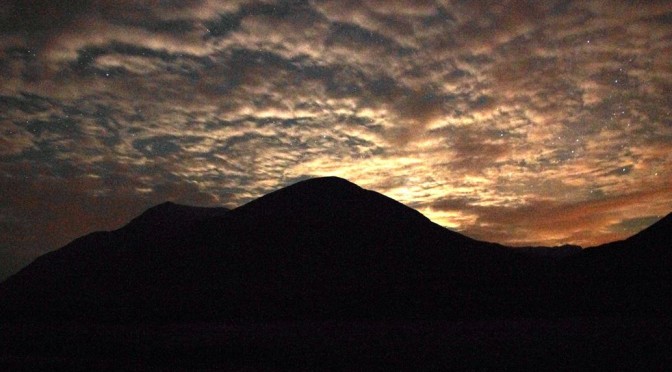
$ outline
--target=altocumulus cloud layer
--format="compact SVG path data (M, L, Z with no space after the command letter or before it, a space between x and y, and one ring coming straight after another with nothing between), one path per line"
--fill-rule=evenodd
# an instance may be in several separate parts
M135 1L87 0L68 2L33 0L8 2L0 11L0 259L4 276L43 253L89 231L116 228L152 204L168 199L187 204L236 206L272 190L311 176L338 175L406 203L439 223L477 238L514 245L597 244L629 236L672 210L672 11L667 1L381 1Z

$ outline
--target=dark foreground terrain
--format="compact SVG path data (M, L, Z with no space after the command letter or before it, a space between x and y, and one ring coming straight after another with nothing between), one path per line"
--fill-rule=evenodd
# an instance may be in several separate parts
M519 370L524 367L558 370L594 369L639 370L666 370L672 363L672 321L667 319L598 318L593 319L457 321L415 322L293 322L234 324L193 324L142 326L60 324L48 326L38 325L1 325L0 351L0 370L118 370L322 370L326 369L369 370L453 369L462 370Z

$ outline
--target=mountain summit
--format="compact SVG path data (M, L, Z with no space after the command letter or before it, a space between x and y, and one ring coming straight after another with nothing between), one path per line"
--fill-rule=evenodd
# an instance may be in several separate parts
M259 198L235 210L234 215L238 218L253 218L258 224L267 226L279 223L296 225L302 228L307 224L313 226L321 224L339 225L348 224L352 225L356 223L371 227L388 223L387 228L391 230L394 225L401 223L407 225L434 225L431 221L417 211L381 194L364 189L346 180L335 177L324 177L302 181Z
M400 250L402 246L409 251L418 251L420 247L433 251L457 250L476 241L448 230L432 222L417 211L381 194L364 189L346 180L335 177L325 177L302 181L264 196L234 210L227 217L235 231L248 229L243 237L247 240L270 239L284 242L291 245L304 247L311 246L316 250L325 250L327 246L342 251L353 251L357 246L366 245L359 248L382 252ZM426 240L442 240L432 247L425 246Z

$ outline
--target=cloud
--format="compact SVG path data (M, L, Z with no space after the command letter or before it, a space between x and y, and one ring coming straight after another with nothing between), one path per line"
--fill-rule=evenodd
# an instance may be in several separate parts
M32 148L33 146L32 137L28 132L8 121L5 121L0 123L3 129L2 136L0 139L0 156L11 156L20 154Z
M608 196L601 194L572 202L559 203L550 198L535 200L516 207L484 206L478 204L478 200L458 199L440 200L431 205L432 209L443 211L456 211L477 216L474 226L468 227L463 231L476 237L498 234L503 237L507 235L513 244L520 245L538 245L553 242L560 244L569 241L591 246L597 237L606 235L611 240L624 239L632 234L633 229L622 228L629 225L627 221L645 218L649 221L653 219L652 215L659 219L667 214L672 196L668 190L653 189ZM636 225L640 229L646 226Z
M669 40L672 34L667 2L544 1L511 0L495 4L478 1L121 1L84 0L60 4L36 0L27 2L9 1L0 13L0 182L13 191L1 218L13 229L27 222L48 243L22 241L18 232L9 240L17 257L33 257L89 230L76 227L78 219L58 211L69 203L90 205L91 212L73 211L72 216L84 216L92 228L111 228L160 199L235 206L307 176L339 175L407 203L442 224L482 239L511 244L601 243L636 232L638 219L663 214L672 207L670 194L672 74ZM61 234L52 227L61 218L66 227ZM54 215L35 212L47 204ZM45 194L31 202L30 195Z

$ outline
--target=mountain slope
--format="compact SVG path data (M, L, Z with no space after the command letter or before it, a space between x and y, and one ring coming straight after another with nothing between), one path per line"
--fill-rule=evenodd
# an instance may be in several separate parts
M197 224L205 219L223 215L229 211L225 208L211 208L191 207L167 202L151 208L118 230L96 232L77 239L60 249L41 256L21 271L0 284L0 308L7 317L16 316L29 319L52 318L90 318L113 319L132 316L141 300L140 288L154 285L161 286L162 282L147 283L165 274L181 260L190 256L189 250L175 249L173 242L178 241Z
M638 316L653 314L668 316L672 303L672 213L651 226L628 239L585 249L578 254L567 258L559 274L568 284L568 289L560 295L568 298L567 304L576 308L581 308L588 312L617 313Z
M627 270L631 273L636 271L644 275L649 274L653 271L661 271L661 274L671 274L672 262L672 213L638 233L624 240L605 244L597 247L585 249L581 254L576 257L576 262L585 267L589 266L600 267L607 271L622 270Z

